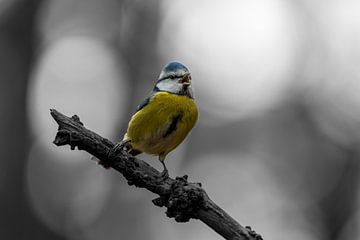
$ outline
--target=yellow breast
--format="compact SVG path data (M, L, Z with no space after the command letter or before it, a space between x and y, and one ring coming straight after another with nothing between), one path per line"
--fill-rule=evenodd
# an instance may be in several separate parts
M181 96L165 92L158 92L153 96L148 105L147 105L133 115L129 123L126 135L125 135L124 140L131 140L131 146L135 149L150 154L159 155L163 160L167 154L178 146L184 139L196 123L198 116L198 111L194 100L185 96Z

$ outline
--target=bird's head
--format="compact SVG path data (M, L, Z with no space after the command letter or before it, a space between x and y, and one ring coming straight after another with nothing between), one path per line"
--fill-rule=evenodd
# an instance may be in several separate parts
M172 62L166 65L165 65L161 72L158 80L154 88L154 91L163 91L172 93L189 97L189 98L193 98L193 92L191 80L191 76L189 71L183 64L176 62Z

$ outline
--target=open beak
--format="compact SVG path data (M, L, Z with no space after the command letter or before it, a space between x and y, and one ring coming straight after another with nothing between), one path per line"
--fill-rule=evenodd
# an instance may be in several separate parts
M180 83L185 87L189 86L191 83L191 78L190 73L188 73L184 75L179 81L179 83Z

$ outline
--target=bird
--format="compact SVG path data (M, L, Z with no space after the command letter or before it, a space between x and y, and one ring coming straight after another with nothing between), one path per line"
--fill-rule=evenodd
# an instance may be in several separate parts
M191 75L187 67L178 62L170 62L164 66L151 92L142 102L137 108L135 113L132 116L128 124L127 130L122 140L116 144L113 150L117 151L121 149L134 156L143 153L157 156L163 167L163 171L161 172L161 176L168 177L168 170L164 162L167 155L179 145L183 141L194 126L198 119L198 109L195 101Z

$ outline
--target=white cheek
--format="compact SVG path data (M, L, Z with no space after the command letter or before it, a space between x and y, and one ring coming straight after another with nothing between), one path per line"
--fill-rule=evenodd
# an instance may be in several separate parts
M174 82L174 80L163 80L156 85L159 90L164 91L175 93L178 93L181 89L182 87L180 83Z

